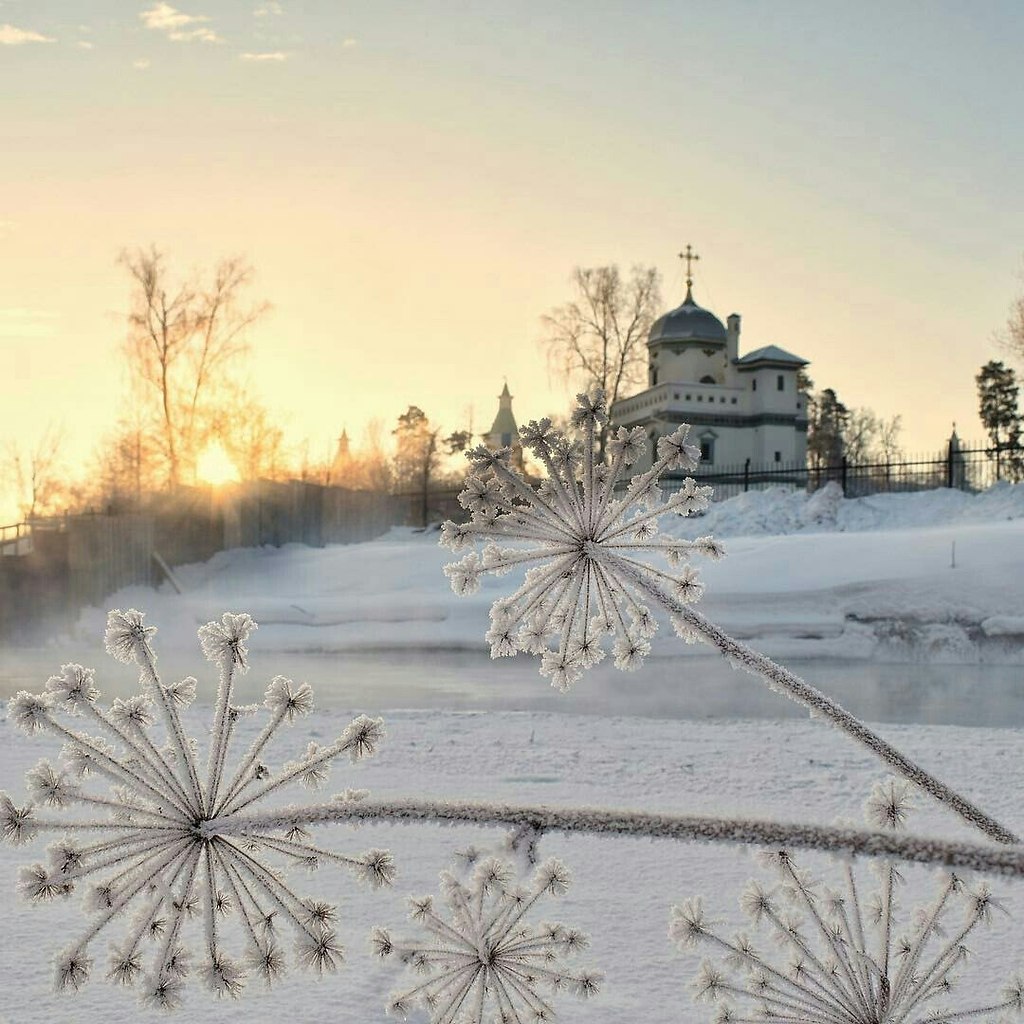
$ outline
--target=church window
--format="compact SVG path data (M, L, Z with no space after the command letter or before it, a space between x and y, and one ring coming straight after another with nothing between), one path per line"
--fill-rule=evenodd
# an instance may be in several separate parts
M657 367L652 364L650 368L650 382L651 386L656 386L658 382L658 374Z
M757 390L757 380L755 377L752 381L752 390L755 391Z
M779 374L777 377L777 391L783 391L785 384L785 379L783 374Z
M701 456L701 462L712 463L714 454L714 439L710 438L706 438L700 440Z
M731 400L731 404L735 405L736 403L737 405L737 399L736 397L732 397Z
M705 375L700 379L700 383L705 384L715 384L716 382L713 376Z
M774 460L777 464L781 462L781 451L776 450L774 453Z
M699 402L703 401L703 396L699 394L698 393L696 400Z
M679 400L680 396L679 392L674 392L674 400Z
M686 401L691 401L691 396L690 394L686 394Z

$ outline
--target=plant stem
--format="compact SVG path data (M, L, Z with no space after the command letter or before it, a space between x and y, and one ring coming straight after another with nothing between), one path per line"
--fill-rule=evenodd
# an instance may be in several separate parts
M852 828L788 823L766 820L651 813L601 808L561 808L462 801L395 799L334 802L281 809L254 815L233 814L205 822L200 830L206 836L258 835L299 825L352 822L429 823L484 825L531 829L537 833L560 832L609 836L708 842L822 850L857 856L896 857L904 860L1024 878L1024 848L953 842L936 838Z

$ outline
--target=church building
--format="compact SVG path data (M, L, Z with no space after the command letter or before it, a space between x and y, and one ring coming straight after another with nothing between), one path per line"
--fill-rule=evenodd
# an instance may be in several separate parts
M692 424L691 441L700 445L704 469L742 467L748 458L752 466L774 464L803 466L806 455L808 395L798 390L798 371L809 362L771 343L740 355L740 314L732 313L724 325L714 313L697 305L692 294L691 263L698 258L689 248L681 257L687 261L686 295L681 305L660 317L652 326L648 340L648 389L614 403L610 411L613 426L643 426L652 441L673 431L681 422Z

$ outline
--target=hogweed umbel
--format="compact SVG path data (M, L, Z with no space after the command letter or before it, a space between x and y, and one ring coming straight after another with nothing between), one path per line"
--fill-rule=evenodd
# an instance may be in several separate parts
M48 850L48 861L22 869L21 893L36 902L69 896L80 883L87 883L88 928L56 959L56 988L78 989L94 967L91 950L100 936L115 933L105 975L124 986L142 980L141 998L150 1005L171 1010L181 1003L185 977L195 968L216 995L239 996L248 975L255 974L269 984L285 970L287 955L277 934L282 924L294 933L296 960L320 972L336 969L344 954L333 927L334 907L298 896L278 866L341 864L375 887L390 883L394 871L390 855L381 849L350 857L314 844L309 834L278 807L274 812L285 819L275 830L243 829L226 834L211 822L230 822L277 798L293 783L319 786L334 759L347 755L353 762L373 753L383 734L382 721L360 716L334 742L321 748L313 744L295 761L274 769L263 759L277 731L313 709L311 688L279 676L267 688L263 705L270 718L235 763L228 757L239 716L260 710L234 702L235 674L247 669L247 640L255 624L248 615L226 614L198 631L203 652L221 670L206 769L201 771L195 743L185 735L180 711L195 698L195 679L167 685L157 675L151 639L155 631L138 611L112 611L108 619L105 647L114 658L138 665L143 692L101 708L92 670L70 663L48 681L44 694L20 693L9 702L9 718L28 733L48 732L65 741L58 767L44 760L26 778L34 804L20 809L0 793L3 837L19 844L44 831L63 834ZM193 966L182 934L187 920L203 919L203 952ZM246 949L242 959L227 952L231 919ZM45 817L36 808L88 810L93 816ZM151 738L157 718L163 721L167 743ZM107 790L89 791L92 778L106 784Z
M500 576L525 566L524 582L493 604L487 638L494 658L525 652L541 655L541 672L563 691L604 658L606 637L612 636L615 667L629 672L642 664L658 626L652 607L667 613L680 639L710 643L734 665L762 678L766 684L828 721L991 838L1004 843L1017 843L1015 834L911 760L820 691L770 659L733 639L694 608L704 588L691 557L720 558L724 551L712 537L685 540L659 534L659 519L702 511L712 491L685 477L675 493L663 499L661 485L666 474L695 469L700 449L689 443L686 423L658 440L650 468L625 482L625 476L646 451L648 442L642 429L620 427L608 442L604 458L598 452L599 427L608 420L603 391L580 394L572 420L575 439L554 430L547 419L531 422L519 430L522 444L543 466L546 476L537 487L513 467L509 447L493 451L481 445L466 454L474 466L459 500L471 515L469 523L444 522L440 543L454 551L485 545L444 568L456 594L474 593L484 572ZM671 572L653 563L663 557Z
M777 874L777 884L766 887L752 880L740 897L740 905L758 936L741 932L729 937L707 915L699 897L673 907L669 934L683 952L701 948L722 959L704 960L692 985L694 1000L719 1002L715 1024L749 1024L771 1020L786 1024L934 1024L973 1019L993 1019L1006 1012L1024 1010L1024 982L1016 978L997 998L976 1007L951 1007L947 1001L957 975L968 959L967 939L1002 906L985 883L972 887L957 873L941 872L935 898L903 917L898 893L905 880L893 862L878 862L874 885L862 879L849 859L839 864L840 885L830 888L799 867L787 849L775 849L760 857ZM892 830L900 829L910 808L907 783L891 780L876 787L866 806L869 823ZM775 948L758 945L765 932Z
M417 977L411 987L390 997L389 1011L402 1017L420 1006L428 1013L432 1024L481 1024L493 1020L508 1024L533 1024L556 1019L551 998L561 991L585 998L597 993L602 977L598 972L572 970L565 961L588 946L583 933L556 923L531 924L527 916L543 897L564 895L570 883L569 872L562 863L552 858L537 866L527 887L516 883L514 867L499 857L488 857L477 862L466 884L447 871L441 874L441 890L447 913L435 909L434 897L412 898L410 918L426 932L421 939L394 939L386 929L376 928L370 940L379 957L396 956Z

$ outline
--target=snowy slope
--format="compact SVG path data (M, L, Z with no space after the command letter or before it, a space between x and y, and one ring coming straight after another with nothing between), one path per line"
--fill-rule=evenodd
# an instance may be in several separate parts
M1024 487L997 487L977 497L945 490L835 502L828 494L800 495L777 491L751 493L716 505L701 519L680 519L662 528L692 536L713 531L726 539L727 558L702 567L707 586L701 610L738 637L750 640L772 656L870 658L881 660L1018 664L1024 657ZM150 612L151 618L182 637L226 609L248 610L261 624L261 636L270 649L337 652L398 647L481 650L488 606L511 582L488 577L475 597L455 598L440 569L453 556L437 547L437 533L396 530L376 542L314 550L293 544L280 549L238 549L220 553L206 563L176 569L184 594L135 586L110 596L105 606L83 613L76 640L89 646L100 635L107 607L135 605ZM656 642L655 653L679 653L681 646L666 634ZM705 652L691 648L680 653L691 657Z

